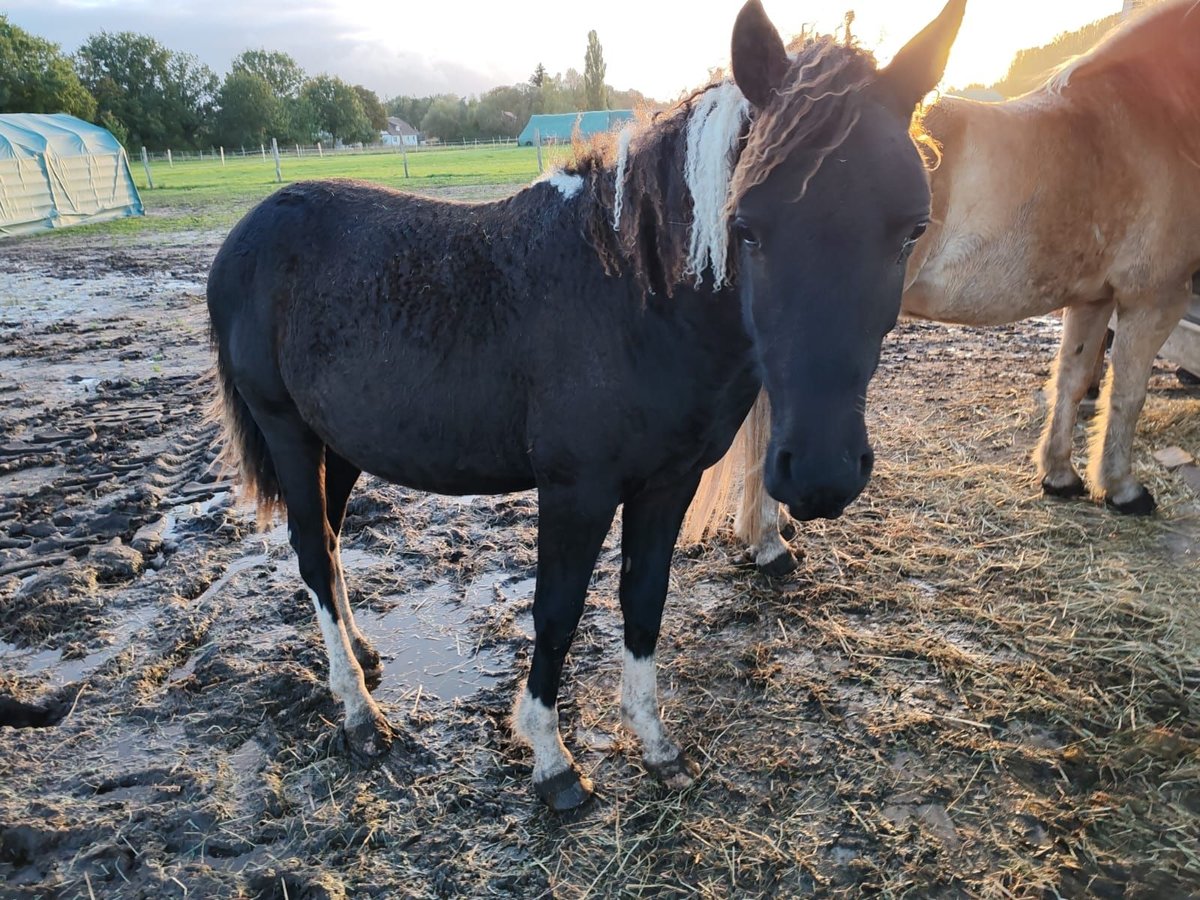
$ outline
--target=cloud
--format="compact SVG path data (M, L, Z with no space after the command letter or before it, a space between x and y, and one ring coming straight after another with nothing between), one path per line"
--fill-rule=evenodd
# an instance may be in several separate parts
M247 49L260 47L287 52L310 74L328 73L371 88L384 97L400 94L473 93L526 77L506 67L486 64L477 67L434 54L393 46L385 34L369 38L361 25L348 20L342 10L327 2L268 5L247 3L242 0L207 0L203 3L149 3L138 0L86 2L63 0L10 0L4 11L11 23L61 45L65 52L71 53L98 31L132 31L150 35L172 50L191 53L219 74L225 74L233 57Z

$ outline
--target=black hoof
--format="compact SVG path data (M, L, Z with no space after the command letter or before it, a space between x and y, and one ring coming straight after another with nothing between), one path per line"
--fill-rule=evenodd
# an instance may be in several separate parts
M1085 496L1088 492L1081 478L1076 475L1073 480L1062 486L1052 484L1048 477L1042 479L1042 490L1045 495L1063 499L1075 499Z
M373 691L381 684L383 672L381 656L371 645L365 644L355 644L353 648L355 657L363 671L365 684L369 691Z
M1106 506L1121 514L1135 516L1151 516L1156 510L1157 504L1150 492L1144 486L1140 494L1132 500L1124 503L1117 503L1107 496L1105 500Z
M784 541L789 542L797 535L797 528L794 521L789 518L779 528L779 532L781 537Z
M557 812L566 812L580 807L593 796L594 786L590 779L578 772L575 768L571 767L547 779L535 782L534 787L538 797L552 809Z
M681 750L676 757L664 763L655 764L647 761L643 761L648 771L665 786L674 790L681 790L690 786L699 774L701 768Z
M342 726L342 733L345 745L351 757L357 762L367 765L374 764L387 755L391 748L393 741L392 729L381 713L376 713L374 717L369 718L352 727Z
M786 576L795 570L798 564L796 559L789 549L767 563L758 565L759 572L771 578L778 578Z

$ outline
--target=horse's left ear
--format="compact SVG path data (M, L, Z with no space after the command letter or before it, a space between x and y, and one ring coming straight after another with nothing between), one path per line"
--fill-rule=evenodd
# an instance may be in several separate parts
M889 65L879 74L877 85L882 92L881 98L907 119L917 105L941 81L951 48L958 33L965 11L966 0L950 0L938 17L899 51Z
M755 108L762 109L769 104L775 91L782 83L790 64L782 38L769 20L760 0L747 0L736 20L732 37L731 58L734 80L745 97Z

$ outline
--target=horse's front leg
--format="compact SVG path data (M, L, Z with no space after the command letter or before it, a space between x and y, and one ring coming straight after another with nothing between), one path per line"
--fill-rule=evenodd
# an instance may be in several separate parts
M618 504L615 493L598 495L584 491L542 487L539 492L538 566L533 611L536 644L525 691L520 695L513 716L513 732L530 746L534 756L533 777L536 794L553 809L561 811L578 807L592 795L592 784L578 769L560 737L556 704L564 660L580 620L588 586L596 560Z
M1185 312L1190 298L1190 289L1142 297L1133 302L1120 302L1118 309L1118 319L1112 350L1110 370L1100 402L1100 413L1090 446L1089 475L1093 492L1118 512L1136 515L1148 515L1154 512L1156 504L1150 492L1132 476L1132 446L1137 420L1143 407L1154 358Z
M623 557L620 585L620 601L624 617L625 645L621 704L622 722L640 738L643 749L645 767L669 787L679 789L692 783L699 769L684 753L661 720L657 695L655 653L668 584L671 558L682 520L699 482L698 474L668 487L647 491L627 501L624 506L622 544Z
M1110 300L1085 305L1069 307L1064 311L1062 340L1052 376L1045 390L1050 406L1036 456L1043 491L1048 495L1067 498L1084 496L1087 491L1072 462L1074 428L1079 405L1087 391L1094 372L1097 357L1102 354L1109 319L1114 305Z

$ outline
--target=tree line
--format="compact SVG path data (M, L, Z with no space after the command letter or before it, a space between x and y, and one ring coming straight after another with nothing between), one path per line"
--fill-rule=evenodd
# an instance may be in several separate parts
M152 37L131 32L102 32L90 36L74 54L65 54L58 45L13 25L0 13L0 113L69 113L109 128L127 147L147 147L150 151L201 149L215 146L256 147L276 138L283 144L310 144L318 140L351 144L378 141L390 115L403 119L432 139L451 141L517 136L532 113L555 113L600 108L629 108L649 102L639 91L616 91L606 85L602 49L594 31L589 33L583 76L574 69L551 76L540 63L526 83L495 88L478 96L441 95L424 97L398 96L383 103L374 91L326 74L309 76L288 53L263 49L247 50L233 59L228 74L221 78L194 55L171 50Z

